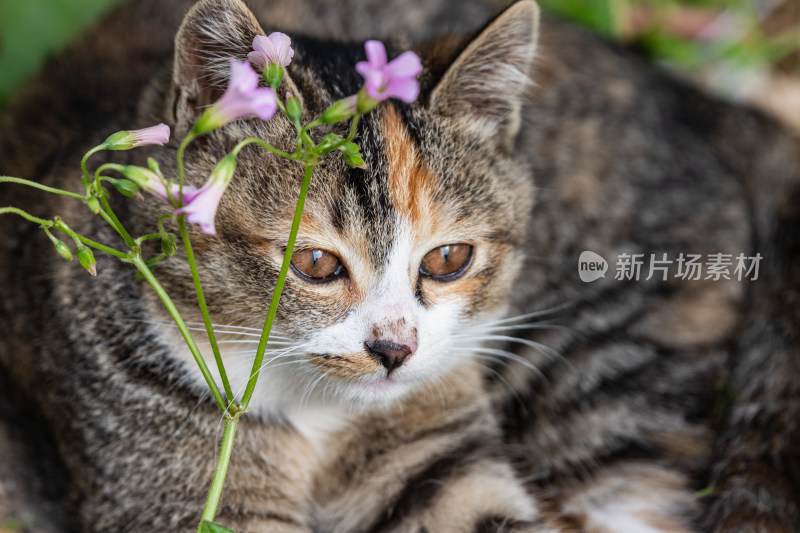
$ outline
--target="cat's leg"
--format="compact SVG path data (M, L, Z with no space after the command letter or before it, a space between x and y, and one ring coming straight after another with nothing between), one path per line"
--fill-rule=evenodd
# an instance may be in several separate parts
M448 533L505 531L510 532L550 533L554 531L546 526L534 498L528 493L508 462L496 421L481 387L480 376L468 368L439 384L440 391L429 389L402 400L397 405L364 415L354 425L354 431L335 439L339 450L337 459L328 466L317 486L318 521L325 530L339 532L410 532Z
M642 461L625 463L600 470L584 483L561 490L562 495L555 507L554 519L566 530L577 530L587 533L689 533L698 531L693 524L700 504L689 487L688 479L683 475L651 462Z
M279 424L256 426L252 423L244 426L237 436L217 516L217 522L239 533L311 533L308 523L310 512L310 489L316 462L316 454L306 439L291 428Z

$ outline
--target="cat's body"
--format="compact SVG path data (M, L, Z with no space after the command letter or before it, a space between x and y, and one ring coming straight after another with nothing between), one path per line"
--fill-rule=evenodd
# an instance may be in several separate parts
M797 194L800 177L800 144L772 122L750 111L713 101L566 25L545 19L534 61L536 10L524 4L479 35L459 58L470 39L447 38L423 44L423 97L416 107L385 105L364 120L359 138L369 166L365 172L332 162L320 167L310 194L300 244L335 248L348 264L352 280L319 288L290 276L281 306L277 341L320 355L305 362L336 374L322 386L297 363L265 368L252 412L241 422L218 520L238 531L615 531L793 531L798 510L797 310ZM133 277L130 266L100 258L98 279L59 259L39 230L26 223L2 218L3 334L0 345L7 438L23 463L39 456L39 480L5 461L7 503L28 499L55 531L188 531L195 525L213 467L218 418L175 331L150 291ZM21 97L5 119L0 140L1 172L77 188L76 157L111 132L167 121L174 134L170 155L154 151L165 169L198 104L218 92L227 55L243 58L257 29L239 4L229 0L193 14L179 38L176 68L169 68L173 38L188 3L136 2L113 16ZM260 327L299 181L296 169L256 150L243 153L235 182L219 210L216 239L193 232L214 321L229 325L225 348L235 388L246 380L253 351L244 327ZM445 2L410 11L400 3L329 19L300 17L308 7L253 3L261 25L360 39L402 28L426 38L449 11ZM614 256L620 253L763 255L757 281L677 281L644 281L614 280ZM361 46L298 39L288 87L304 99L310 115L359 87L351 65L360 58ZM378 336L419 340L419 351L398 370L400 382L372 390L351 384L381 367L346 343L365 315ZM188 152L188 179L198 185L231 144L253 130L279 147L289 142L289 123L274 119L264 127L234 125ZM442 283L415 276L420 254L446 243L474 242L475 255L463 280ZM59 215L91 236L97 220L67 200L40 205L34 194L4 188L0 199L46 216ZM156 271L182 309L191 309L195 298L182 260L175 258ZM604 280L584 284L578 276L578 256L586 249L613 261ZM462 28L491 10L469 2L449 23ZM125 220L143 234L150 223L119 202ZM481 364L460 364L488 335L503 335L472 356ZM152 215L160 206L153 198L134 206ZM715 496L697 500L694 491L714 484ZM730 388L738 395L729 413L723 401ZM142 150L115 156L142 163ZM535 86L502 65L509 65L534 79ZM17 415L22 405L31 405L31 418ZM115 242L106 229L97 240Z

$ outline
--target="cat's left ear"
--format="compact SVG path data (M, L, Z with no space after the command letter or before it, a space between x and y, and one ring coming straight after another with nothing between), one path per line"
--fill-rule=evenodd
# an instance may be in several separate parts
M475 129L482 137L498 139L501 143L510 142L518 131L520 119L520 109L532 82L529 76L536 50L539 19L539 8L533 0L522 0L511 6L484 29L466 48L449 68L432 93L430 106L444 115L464 118L471 129Z
M254 38L265 33L253 14L241 0L201 0L192 7L185 17L176 37L170 112L173 124L178 132L187 131L202 111L221 97L227 86L230 74L230 57L240 61L247 60ZM299 98L298 91L287 72L279 91L289 91Z

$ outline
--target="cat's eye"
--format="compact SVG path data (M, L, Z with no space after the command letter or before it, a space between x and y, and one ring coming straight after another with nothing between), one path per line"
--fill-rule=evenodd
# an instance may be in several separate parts
M420 266L420 273L424 276L440 281L450 281L459 278L469 268L473 254L473 246L466 244L449 244L433 249L424 256Z
M338 257L332 253L318 249L306 249L293 252L291 265L296 273L305 280L312 282L327 282L346 275L347 272Z

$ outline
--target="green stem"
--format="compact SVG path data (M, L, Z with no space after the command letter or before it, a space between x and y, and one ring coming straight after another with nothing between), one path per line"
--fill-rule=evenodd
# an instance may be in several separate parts
M179 172L179 194L177 199L172 199L174 207L178 208L182 206L184 178L185 174L183 157L186 149L190 142L196 138L196 135L191 131L180 144L177 154L177 161ZM172 197L170 189L167 185L167 190L170 197Z
M0 183L14 183L21 184L36 188L44 191L79 199L83 200L87 197L72 192L56 188L49 187L29 180L7 176L0 176Z
M52 228L63 232L75 239L77 239L84 244L124 260L128 260L129 256L125 253L96 242L78 234L71 230L67 225L60 221L47 220L36 217L20 209L13 207L0 208L0 214L16 214L30 221L38 224L45 228Z
M100 190L100 199L105 209L100 211L101 215L106 214L103 217L120 235L125 241L129 248L133 249L136 248L136 243L121 223L110 206L106 198L104 191Z
M298 156L280 150L275 148L268 144L264 141L258 138L253 137L244 140L237 144L231 153L238 155L239 151L246 145L255 143L260 145L265 149L280 156L293 160L298 160Z
M164 238L165 234L161 233L157 233L153 234L149 234L141 236L136 238L135 241L138 245L145 241L160 238Z
M252 397L263 361L270 333L277 310L278 303L281 295L292 257L306 196L309 188L310 180L317 162L312 160L306 164L302 183L286 249L278 279L272 297L248 383L240 405L243 410L247 408Z
M41 225L46 227L50 227L54 224L52 221L39 218L32 215L18 208L12 207L8 207L0 208L0 214L16 214L30 221Z
M92 180L87 170L86 164L89 158L95 153L104 149L104 145L102 144L93 148L84 155L81 162L81 168L83 172L85 178L88 182Z
M174 304L164 289L147 266L139 253L131 260L142 275L149 283L165 307L175 323L183 337L208 386L221 412L226 412L226 406L220 391L182 317Z
M52 220L52 228L62 232L66 234L74 240L79 241L84 244L114 256L124 261L130 261L130 256L123 252L97 242L78 234L63 222L63 220L57 216Z
M177 219L179 229L185 249L191 272L197 298L211 347L222 381L225 392L229 402L234 402L235 398L228 378L225 369L208 310L201 283L193 250L187 229L184 215L180 215Z
M168 232L166 232L163 224L165 220L174 218L174 215L170 213L162 215L158 218L157 225L160 233L162 234L166 234Z
M159 253L159 254L146 260L145 263L149 269L150 267L151 271L153 267L154 267L161 261L168 258L168 256L167 255L163 253Z
M220 449L219 457L202 515L201 521L198 529L198 533L202 530L203 522L207 521L213 522L215 517L225 479L230 461L238 418L238 416L226 416L222 441Z
M351 122L350 132L347 138L346 138L332 146L326 153L328 153L339 148L352 141L355 136L357 131L357 127L361 116L360 114L355 114Z
M125 253L112 248L87 238L78 234L74 234L70 235L77 239L84 244L88 246L104 252L109 254L120 259L127 261L130 259L129 255Z

